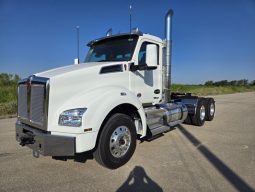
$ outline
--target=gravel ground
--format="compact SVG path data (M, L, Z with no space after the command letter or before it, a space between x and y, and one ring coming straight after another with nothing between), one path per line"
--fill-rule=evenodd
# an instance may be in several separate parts
M215 96L216 104L216 115L214 121L208 122L202 127L196 127L184 124L156 139L150 142L138 142L135 153L131 160L124 166L116 170L109 170L100 166L92 158L90 154L83 154L76 157L76 160L72 159L65 161L54 160L48 157L33 158L30 149L20 146L15 140L15 135L14 128L16 119L0 119L0 192L9 191L15 192L28 191L100 191L108 192L119 191L208 191L226 192L227 191L254 191L255 187L255 103L255 92L245 93Z

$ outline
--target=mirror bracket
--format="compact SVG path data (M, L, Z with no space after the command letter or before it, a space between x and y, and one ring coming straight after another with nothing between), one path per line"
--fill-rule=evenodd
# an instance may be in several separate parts
M138 70L140 71L149 70L153 70L157 69L157 66L149 66L146 64L140 65L136 65L133 63L131 63L130 66L130 71L134 72Z

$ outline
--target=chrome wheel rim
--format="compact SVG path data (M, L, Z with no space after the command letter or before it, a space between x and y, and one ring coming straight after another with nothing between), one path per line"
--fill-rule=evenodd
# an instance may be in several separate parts
M213 103L211 103L210 106L210 116L213 116L215 111L215 107Z
M118 126L113 132L110 138L110 146L109 144L111 154L116 158L120 158L124 156L127 152L130 147L131 141L131 134L129 129L125 126Z
M205 112L206 114L205 109L204 105L203 104L200 109L200 120L203 121L205 117Z

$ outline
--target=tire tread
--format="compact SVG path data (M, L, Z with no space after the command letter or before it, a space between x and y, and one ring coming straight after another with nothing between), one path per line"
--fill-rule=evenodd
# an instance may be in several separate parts
M136 140L135 140L133 144L134 149L130 149L133 150L130 155L131 155L127 160L125 159L120 161L119 164L113 164L115 163L105 161L104 159L106 159L107 153L104 148L105 146L105 142L107 143L106 138L107 140L106 136L108 133L108 132L112 125L113 124L117 121L125 121L130 123L131 127L129 127L130 131L135 131L135 135L136 134L135 128L135 126L131 118L127 115L120 113L115 113L117 114L113 114L108 120L102 129L103 129L99 137L98 144L96 149L93 154L96 161L101 165L107 168L114 169L115 169L123 165L130 159L133 154L136 147ZM133 138L132 139L137 139L135 138L137 137Z

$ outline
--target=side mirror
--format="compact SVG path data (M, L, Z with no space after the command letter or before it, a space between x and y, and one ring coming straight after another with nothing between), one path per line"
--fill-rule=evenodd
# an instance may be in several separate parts
M146 63L149 68L153 67L152 68L158 67L157 66L158 54L157 50L157 46L154 44L148 44L146 47Z

